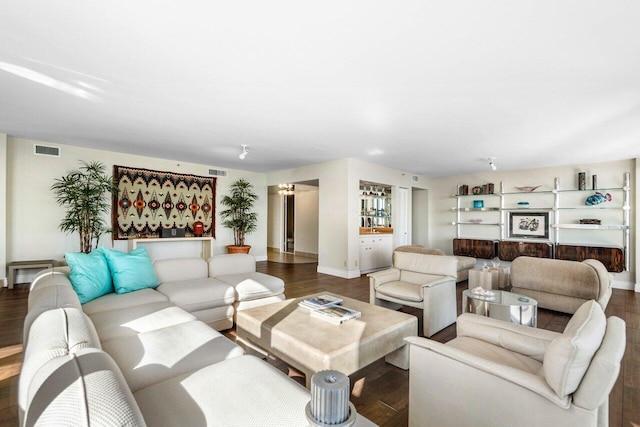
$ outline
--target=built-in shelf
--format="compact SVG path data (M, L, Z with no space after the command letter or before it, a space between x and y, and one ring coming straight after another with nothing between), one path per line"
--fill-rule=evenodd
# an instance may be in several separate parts
M501 182L499 192L488 194L477 194L453 195L457 202L457 206L451 209L456 215L456 220L450 223L456 227L456 238L461 240L463 227L465 235L471 233L469 225L499 227L498 239L504 241L531 241L561 244L565 233L560 230L607 230L621 232L621 240L625 258L624 262L625 270L629 269L629 252L631 223L630 218L631 205L630 200L630 173L626 171L623 175L623 185L619 187L611 187L596 189L560 189L559 179L555 177L553 189L528 192L524 191L505 191L505 183ZM509 213L516 212L525 216L527 212L552 212L549 224L554 233L549 233L549 239L527 238L510 238L508 233L509 221ZM575 214L571 216L571 212L590 212L618 211L622 214L620 219L604 219L609 222L621 222L618 224L579 224ZM604 194L613 192L614 198L619 201L615 204L604 203L592 206L587 206L576 201L581 197L572 196L571 193L578 194L591 195L596 192ZM499 207L491 206L482 208L464 207L460 206L467 203L469 197L477 199L493 197L499 197ZM469 216L464 212L490 212L482 217L482 222L469 221ZM525 200L529 202L533 200L537 204L548 205L543 207L533 207L507 206ZM491 212L499 212L499 217L496 222L496 214L490 215ZM568 237L575 238L571 232L567 232ZM574 219L577 223L563 223ZM542 200L536 196L543 196ZM489 203L495 205L495 201Z
M455 207L450 210L455 211L463 212L480 211L498 211L501 209L497 207L493 207L473 208L455 208Z
M613 225L591 224L552 224L550 227L558 229L572 229L595 230L628 230L630 226L626 225Z

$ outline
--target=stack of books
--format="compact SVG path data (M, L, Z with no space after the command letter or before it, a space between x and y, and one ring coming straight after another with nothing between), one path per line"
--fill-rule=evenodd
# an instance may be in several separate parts
M299 306L309 309L312 317L316 317L331 323L338 325L353 319L361 318L361 312L342 306L342 299L329 295L321 295L319 296L306 299L299 302Z

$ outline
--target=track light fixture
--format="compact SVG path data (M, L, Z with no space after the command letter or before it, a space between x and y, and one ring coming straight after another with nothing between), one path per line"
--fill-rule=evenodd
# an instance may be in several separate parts
M497 169L497 167L494 162L496 158L494 157L490 157L488 158L489 162L489 165L492 171L496 171Z
M246 157L248 153L247 146L246 144L241 144L242 150L242 152L239 156L238 155L239 159L244 160Z

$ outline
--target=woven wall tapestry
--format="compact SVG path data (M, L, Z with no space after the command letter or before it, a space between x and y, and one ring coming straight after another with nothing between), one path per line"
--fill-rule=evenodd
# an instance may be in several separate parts
M114 177L118 190L112 208L113 238L119 240L146 237L160 237L162 228L184 228L186 237L193 236L193 225L197 220L204 224L204 237L215 237L215 200L216 178L150 170L120 166L114 166Z

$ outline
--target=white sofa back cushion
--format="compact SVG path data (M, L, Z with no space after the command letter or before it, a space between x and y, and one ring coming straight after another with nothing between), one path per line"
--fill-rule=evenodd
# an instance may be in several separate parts
M217 277L223 275L227 275L247 273L251 273L256 271L256 262L254 256L247 254L229 254L225 255L220 255L212 257L209 261L209 277Z
M208 266L206 261L201 258L184 258L182 259L174 259L156 260L153 264L158 280L162 283L174 281L181 281L199 279L208 277Z
M60 357L65 356L86 348L101 348L100 341L94 326L87 316L81 310L74 308L58 308L41 313L33 322L29 330L28 339L25 351L23 365L19 381L18 400L20 410L23 411L27 405L27 394L34 376L43 365L49 361Z
M548 384L556 393L558 397L562 398L576 391L586 372L595 353L601 345L606 329L606 317L600 305L593 299L584 303L575 313L567 325L563 334L551 342L545 353L543 363L544 376Z
M23 425L29 426L38 425L119 426L145 426L145 421L132 394L113 360L105 353L99 350L90 348L48 361L37 372L30 387L26 412Z
M408 252L394 252L393 257L393 266L398 269L403 270L407 270L419 273L424 273L432 275L436 275L449 276L455 279L457 274L457 261L455 257L414 253Z

